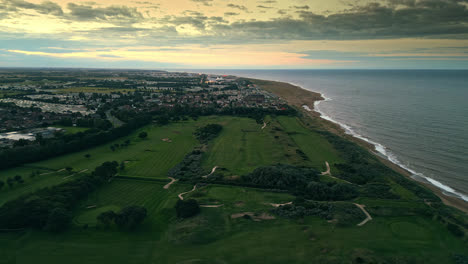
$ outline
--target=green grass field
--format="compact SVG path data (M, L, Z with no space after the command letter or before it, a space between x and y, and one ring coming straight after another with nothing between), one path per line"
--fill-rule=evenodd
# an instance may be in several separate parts
M104 162L114 160L120 162L125 162L126 167L124 171L119 172L118 174L141 177L147 177L167 179L167 171L181 161L185 155L193 149L198 143L192 134L195 128L193 122L181 122L172 124L165 126L155 126L151 125L136 131L127 137L122 138L110 143L83 151L69 154L54 158L6 170L0 171L0 180L6 181L7 177L13 177L18 174L26 181L22 184L16 184L12 189L5 185L0 192L0 204L26 193L45 187L61 183L68 174L58 173L52 173L67 167L72 167L75 173L85 170L89 172ZM130 146L117 148L114 152L109 147L116 143L122 144L127 139L131 139ZM147 139L141 139L137 136L140 131L145 131L149 134ZM28 177L32 172L49 173L45 175L39 175L33 178ZM170 138L172 142L165 142L160 139ZM67 180L75 177L79 177L80 174L76 174ZM90 158L85 157L86 154L91 154Z
M20 233L0 233L0 263L182 263L350 263L353 258L360 257L368 261L384 259L396 263L449 263L451 253L462 253L466 248L462 241L455 238L438 222L431 219L418 216L404 217L377 217L362 227L353 226L344 228L315 217L308 217L303 220L291 220L279 218L269 220L255 221L242 218L231 219L231 214L241 212L268 212L270 202L281 202L291 200L291 196L287 194L266 192L258 189L227 186L207 186L191 194L192 198L207 202L217 202L225 205L217 208L202 208L201 215L185 220L176 220L174 208L178 193L190 190L192 186L178 183L173 184L168 190L162 188L164 184L133 180L115 180L91 195L77 208L71 230L61 234L51 234L38 231L28 231ZM106 228L94 227L94 218L99 212L110 209L117 210L125 206L135 204L145 206L150 214L143 224L133 232L119 231L112 227ZM82 228L83 224L90 224L87 229ZM89 206L96 206L95 208L85 209Z
M263 124L258 124L252 119L245 118L219 117L213 117L209 122L223 124L223 131L210 145L209 151L205 155L203 162L204 167L208 170L215 166L227 168L230 172L236 175L241 175L252 171L257 167L280 163L284 163L296 165L308 165L320 170L325 170L325 161L328 161L330 164L341 161L333 147L322 137L318 134L311 131L302 126L299 120L293 117L280 116L276 118L269 117L266 119L267 125L262 129ZM308 160L303 159L298 153L298 149L304 152ZM206 118L203 122L208 122Z
M392 190L402 196L401 200L374 199L361 197L351 201L366 205L373 219L361 227L356 226L342 227L317 217L307 217L303 219L287 219L276 216L272 219L263 218L258 221L241 217L232 219L233 214L251 213L257 216L264 214L272 216L273 203L285 203L295 200L291 194L252 188L212 184L199 188L183 197L196 199L201 205L222 205L218 208L202 207L200 215L186 220L177 219L174 207L178 194L192 189L192 185L176 182L168 189L163 189L165 182L149 181L141 178L166 179L168 170L174 166L199 143L192 134L196 128L211 123L223 124L222 133L208 145L203 160L203 166L209 171L214 165L226 168L234 175L247 173L260 166L282 163L311 166L324 171L324 161L331 163L341 162L338 154L324 138L303 126L300 119L289 117L268 117L266 128L247 118L211 116L192 121L175 123L165 126L148 126L114 142L83 151L0 172L0 180L22 174L25 184L16 183L10 190L6 185L0 192L0 204L34 190L78 177L76 173L86 169L90 171L106 160L126 161L126 169L119 175L136 177L132 179L115 179L84 199L74 211L71 230L57 235L34 230L0 234L0 263L100 263L328 263L355 263L359 258L368 263L452 263L451 254L466 254L467 242L452 235L440 221L415 213L429 207L416 198L413 193L392 181ZM148 211L148 218L134 231L120 231L114 226L106 228L97 225L96 217L102 212L109 210L117 211L128 205L143 205ZM131 145L112 151L109 146L122 142L131 139ZM140 139L136 136L142 131L148 132L148 139ZM75 172L56 171L71 166ZM28 176L33 170L41 174L32 178ZM169 138L172 142L163 142L162 138ZM307 158L297 153L299 148ZM88 152L92 157L86 158Z

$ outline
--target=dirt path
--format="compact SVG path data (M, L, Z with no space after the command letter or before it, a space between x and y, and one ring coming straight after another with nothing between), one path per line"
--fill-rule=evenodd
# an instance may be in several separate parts
M358 224L356 225L358 226L362 226L372 219L371 215L364 209L365 205L361 205L356 203L353 204L355 205L362 210L362 212L366 215L366 219L365 219L361 222Z
M264 121L262 128L261 127L262 131L267 125L266 121L265 123Z
M169 188L173 183L177 181L178 180L172 177L167 177L172 180L170 181L172 182L170 182L163 187L165 189L169 189Z
M196 186L198 185L194 185L193 189L189 191L185 192L179 194L178 196L180 200L184 200L183 195L190 193L196 190Z
M325 162L327 170L326 171L321 173L321 175L328 175L328 176L337 180L343 181L347 183L351 184L355 185L354 184L346 180L342 179L332 176L330 169L329 163L327 161Z
M321 175L330 175L331 177L330 167L328 162L326 160L325 162L327 170L326 171L321 173Z
M200 207L211 208L217 208L222 206L225 204L221 204L219 205L200 205Z
M270 205L272 205L274 207L280 207L280 206L292 204L292 201L290 202L280 204L270 203Z
M47 175L55 173L61 172L65 170L65 168L63 168L61 169L56 171L43 173L39 174L40 175Z
M215 166L215 168L214 166L210 174L203 176L201 177L203 178L207 178L213 174L216 170L218 167L219 166Z
M62 179L66 179L74 176L77 174L78 174L88 171L88 169L84 169L80 171L71 175L65 177Z

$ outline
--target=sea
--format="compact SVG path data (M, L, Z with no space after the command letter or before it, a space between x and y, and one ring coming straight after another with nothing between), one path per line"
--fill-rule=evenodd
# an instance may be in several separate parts
M444 194L456 197L468 201L468 70L463 70L186 70L190 72L198 72L216 74L225 74L286 82L296 85L308 90L321 93L325 100L316 103L315 108L322 117L338 124L349 134L362 139L374 145L378 154L409 171L415 180L424 181L440 188Z

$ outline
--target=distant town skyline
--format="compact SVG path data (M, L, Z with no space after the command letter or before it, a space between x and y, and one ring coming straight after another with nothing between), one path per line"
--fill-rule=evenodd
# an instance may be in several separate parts
M325 0L312 1L300 0L260 0L254 1L202 0L142 1L102 0L97 2L56 0L48 1L0 0L0 67L58 67L171 69L468 69L468 0L462 0Z

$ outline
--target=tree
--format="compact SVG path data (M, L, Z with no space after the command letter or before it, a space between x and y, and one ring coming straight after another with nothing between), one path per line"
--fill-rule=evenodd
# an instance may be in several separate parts
M188 218L196 215L200 212L200 208L197 201L194 199L190 199L185 201L183 200L178 200L175 207L177 215L177 217L182 218Z
M16 175L14 178L15 181L19 183L24 183L24 181L20 175Z
M6 183L0 180L0 191L2 189L5 184Z
M124 208L116 215L114 220L118 227L122 229L133 229L137 227L146 217L147 216L147 212L146 208L139 206L133 205L135 206L129 206Z
M91 157L91 156L92 155L88 153L83 156L88 159Z
M147 138L148 135L147 132L140 132L138 136L138 137L142 139Z
M46 231L55 232L59 232L65 230L69 225L71 221L71 217L70 214L63 208L59 207L54 209L50 212L50 213L48 217L47 222L44 228Z
M114 221L116 214L114 211L111 210L103 212L97 216L97 219L99 223L106 227L109 227L112 222L113 221Z
M10 188L14 185L14 180L10 177L7 178L7 183Z
M66 167L67 172L70 173L72 172L73 168L71 167Z
M119 167L120 171L123 171L125 168L125 164L123 161L121 162Z

